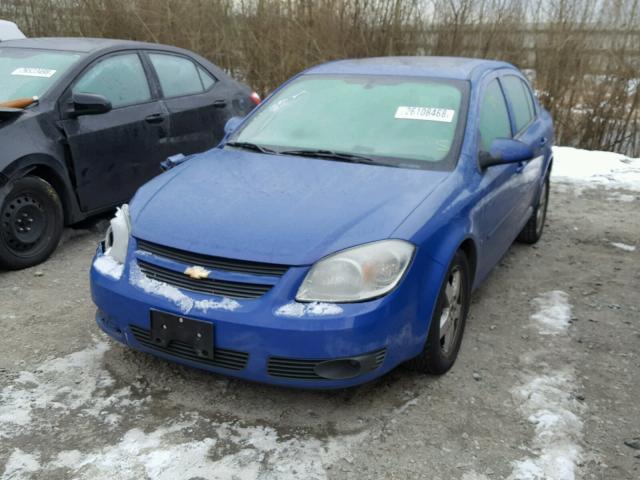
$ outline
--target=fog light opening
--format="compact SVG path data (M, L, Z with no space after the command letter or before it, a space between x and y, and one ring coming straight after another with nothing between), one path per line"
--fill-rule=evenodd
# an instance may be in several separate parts
M328 379L337 380L353 378L363 373L363 370L361 362L355 359L340 359L338 360L331 360L318 364L315 368L315 373L319 376Z

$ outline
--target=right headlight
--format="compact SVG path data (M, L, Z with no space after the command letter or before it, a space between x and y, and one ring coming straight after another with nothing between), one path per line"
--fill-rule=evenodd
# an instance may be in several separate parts
M109 255L120 264L125 263L131 229L131 225L128 204L124 204L118 208L114 217L111 221L105 237L104 244L105 255Z
M387 293L397 285L407 268L412 258L415 248L411 243L401 240L384 240L355 247L336 253L317 262L308 273L298 291L296 300L304 302L320 301L325 302L357 302L381 296Z

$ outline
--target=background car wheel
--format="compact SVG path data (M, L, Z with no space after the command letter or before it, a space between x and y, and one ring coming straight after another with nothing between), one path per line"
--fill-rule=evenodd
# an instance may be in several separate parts
M50 184L38 177L24 177L14 181L8 193L0 205L0 268L16 270L36 265L47 259L57 246L61 237L63 225L63 210L59 196Z
M523 243L534 244L541 238L545 223L549 196L549 177L547 176L543 184L538 203L526 225L520 233L517 240Z
M466 322L470 299L470 289L471 285L469 264L466 255L461 251L457 251L442 285L424 349L419 355L405 364L410 368L417 371L439 375L447 372L452 366L457 358Z

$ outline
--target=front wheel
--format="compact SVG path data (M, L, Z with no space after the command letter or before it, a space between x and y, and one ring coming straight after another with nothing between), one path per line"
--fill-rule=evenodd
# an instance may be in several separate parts
M40 263L47 259L58 245L63 230L63 210L59 196L49 183L38 177L24 177L13 181L9 191L0 205L0 268L15 270L30 267Z
M549 177L547 176L544 181L539 198L538 203L526 225L520 233L517 239L518 241L523 243L534 244L541 238L546 218L549 195Z
M439 375L447 372L453 365L456 359L460 348L470 301L470 290L471 284L469 264L466 255L458 250L450 266L441 288L423 351L416 357L407 362L407 367L421 372Z

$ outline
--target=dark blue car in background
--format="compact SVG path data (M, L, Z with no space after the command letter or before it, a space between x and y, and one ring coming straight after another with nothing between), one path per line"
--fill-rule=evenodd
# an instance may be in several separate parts
M119 209L104 243L99 247L92 266L91 281L99 326L110 336L134 348L195 367L262 382L306 388L338 388L366 382L403 363L421 371L442 375L453 365L459 351L472 290L480 284L515 239L534 244L542 235L548 198L553 136L552 119L536 100L524 76L509 63L471 59L415 57L335 61L309 69L284 84L244 120L230 120L225 140L215 149L174 162L179 165L141 187L130 204Z

